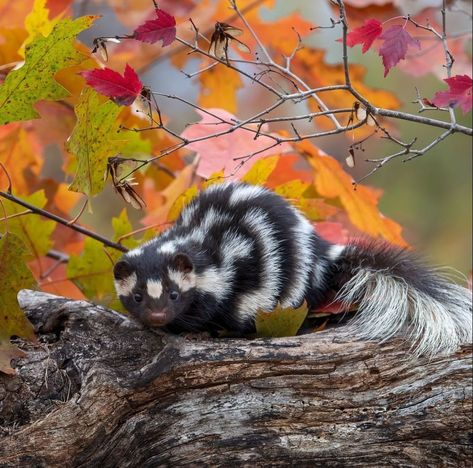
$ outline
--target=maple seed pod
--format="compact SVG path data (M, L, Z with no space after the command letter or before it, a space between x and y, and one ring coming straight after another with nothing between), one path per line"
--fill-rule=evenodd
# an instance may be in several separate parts
M356 117L358 121L363 121L366 119L367 115L366 109L360 106L356 110Z
M367 125L371 126L372 127L376 126L376 122L374 118L370 115L372 114L368 114L367 119Z
M350 155L346 157L346 163L349 168L354 168L355 166L355 161L353 155L350 154Z

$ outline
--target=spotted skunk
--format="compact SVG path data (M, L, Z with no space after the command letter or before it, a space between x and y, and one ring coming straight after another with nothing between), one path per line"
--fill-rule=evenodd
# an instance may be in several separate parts
M472 302L470 290L448 282L421 264L411 252L380 242L352 242L347 245L333 245L318 236L310 222L283 198L264 188L240 183L226 183L212 186L198 196L184 209L173 227L140 247L126 253L114 268L116 290L125 308L140 321L151 327L166 326L171 332L192 331L215 331L222 328L237 334L245 334L254 331L254 319L258 309L270 311L279 303L284 307L297 307L305 300L312 309L332 298L346 306L357 305L359 311L354 318L354 327L360 337L383 340L401 332L409 338L416 353L429 355L456 350L461 343L472 342Z

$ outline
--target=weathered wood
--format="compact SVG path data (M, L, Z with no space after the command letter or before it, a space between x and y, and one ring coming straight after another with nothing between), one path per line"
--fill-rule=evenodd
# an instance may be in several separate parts
M19 302L38 331L41 341L34 345L23 344L30 354L16 362L17 376L0 376L0 467L34 466L141 467L194 465L303 466L471 466L472 420L471 345L455 354L430 360L409 358L406 345L399 339L380 344L352 340L348 328L340 328L311 335L282 339L188 339L145 330L127 318L98 306L31 291L21 291Z

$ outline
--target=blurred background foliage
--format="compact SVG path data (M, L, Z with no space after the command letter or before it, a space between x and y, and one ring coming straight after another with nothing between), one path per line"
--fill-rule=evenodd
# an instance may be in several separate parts
M399 222L404 228L405 237L414 248L422 252L432 264L447 265L467 274L471 270L472 246L472 139L464 135L455 135L438 145L425 155L405 163L398 158L363 182L383 190L379 208L387 216ZM402 102L401 110L416 113L419 105L411 103L416 97L415 86L421 91L422 96L431 97L446 85L432 73L419 77L414 77L396 68L384 79L381 60L374 51L362 55L359 47L348 50L350 63L366 66L366 85L392 91ZM199 90L195 80L189 79L164 56L159 58L142 75L143 82L154 90L178 95L196 101ZM261 16L269 21L299 11L302 17L316 25L330 25L330 18L333 12L325 0L316 1L296 0L291 1L275 0L273 8L261 8ZM114 11L105 3L89 1L75 4L75 14L102 14L103 18L81 36L82 40L90 46L94 37L124 33L128 31L116 17ZM109 218L118 214L122 205L109 187L93 202L94 214L84 214L81 220L107 235L111 235ZM308 45L325 49L327 63L339 63L341 55L340 44L335 41L340 35L340 29L320 29L303 41ZM374 158L389 154L393 145L378 139L366 144L364 153L358 153L357 163L354 169L345 168L356 179L367 173L372 166L362 160L366 157ZM162 111L170 120L172 128L179 133L184 129L183 123L198 120L196 114L186 106L174 101L163 102ZM440 134L439 130L396 120L397 134L407 141L417 136L419 142L429 142ZM238 118L244 118L269 103L260 95L247 88L238 91ZM347 147L352 141L349 135L317 139L316 144L343 163L347 155ZM464 30L468 17L463 15L450 15L449 31ZM464 116L457 110L459 124L472 126L471 112ZM196 71L199 61L191 58L184 68L188 72ZM404 1L405 9L418 9L423 2ZM275 34L294 34L294 31L275 31ZM130 213L135 222L139 219L138 213Z

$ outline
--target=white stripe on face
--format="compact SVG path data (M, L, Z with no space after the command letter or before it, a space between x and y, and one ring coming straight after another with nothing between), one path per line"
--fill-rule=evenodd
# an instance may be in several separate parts
M185 273L171 269L168 269L168 273L169 279L175 283L178 287L180 291L185 292L194 287L196 283L195 273L193 272Z
M127 277L120 280L115 280L115 287L118 295L121 296L127 296L131 294L137 282L137 276L135 272L132 273L132 274Z
M155 299L157 299L161 296L163 291L163 287L161 281L157 280L148 280L147 283L147 291L149 296Z

